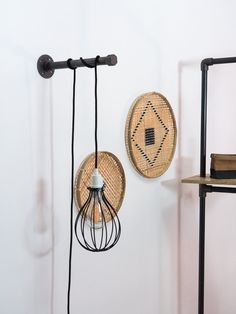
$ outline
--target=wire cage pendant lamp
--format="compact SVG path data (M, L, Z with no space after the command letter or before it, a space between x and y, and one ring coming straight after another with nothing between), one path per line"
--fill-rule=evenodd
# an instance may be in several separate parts
M98 120L97 91L97 66L100 57L97 55L94 66L87 64L81 57L81 62L86 66L95 69L95 160L94 169L91 180L91 184L88 188L89 192L88 198L80 209L77 215L74 228L76 237L80 245L85 249L92 252L100 252L109 250L118 242L121 232L121 225L117 213L105 195L104 191L106 187L98 168L98 142L97 138Z
M120 238L121 228L120 222L116 211L107 199L104 193L105 185L97 167L97 65L104 65L113 66L117 64L117 56L112 54L102 57L91 58L85 59L81 58L77 60L69 59L65 61L54 61L52 57L46 54L40 56L37 62L37 68L39 73L43 78L48 79L54 75L55 70L68 68L74 71L73 86L72 126L71 147L71 190L70 223L70 236L69 259L68 292L67 290L67 313L70 314L70 297L71 283L72 261L73 233L73 192L74 170L74 140L75 118L75 96L76 74L76 69L79 67L84 67L95 68L95 156L95 167L90 187L88 187L90 193L88 198L84 205L81 208L76 218L75 227L76 236L80 244L86 249L93 252L106 251L115 245Z
M79 211L75 221L75 231L76 237L81 246L87 250L94 252L99 252L106 251L112 248L118 241L120 237L121 231L121 225L116 211L106 197L104 191L105 185L101 176L97 168L95 168L93 173L92 180L90 187L88 187L89 191L89 195L87 200L84 204Z

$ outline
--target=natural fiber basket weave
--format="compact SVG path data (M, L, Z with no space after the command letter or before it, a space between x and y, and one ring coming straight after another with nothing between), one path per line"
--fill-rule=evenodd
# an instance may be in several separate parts
M104 180L105 186L104 192L106 197L113 207L117 212L121 207L125 192L126 181L125 180L125 174L122 166L118 158L113 154L109 152L98 152L98 168ZM95 155L91 153L81 164L77 172L75 179L74 195L75 199L76 206L79 210L81 208L87 199L89 194L88 187L90 186L92 173L94 169L94 163ZM108 214L106 221L110 221L109 220L111 216Z
M164 173L169 167L173 157L176 145L176 134L177 134L175 118L171 106L165 97L159 93L155 92L151 92L142 95L135 100L128 114L125 131L125 138L127 151L130 159L136 170L142 175L149 178L153 178L158 177Z

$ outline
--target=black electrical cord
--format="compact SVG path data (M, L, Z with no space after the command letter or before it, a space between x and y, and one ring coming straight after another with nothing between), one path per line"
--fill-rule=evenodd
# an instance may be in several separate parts
M97 168L98 158L98 141L97 137L98 121L98 113L97 96L97 65L99 57L98 55L95 60L95 168Z
M72 111L72 123L71 144L71 194L70 215L70 235L69 256L69 269L68 282L67 303L67 314L70 314L70 299L71 279L72 261L72 257L73 237L73 196L74 190L73 192L74 178L74 143L75 115L75 97L76 77L76 68L73 68L70 63L72 59L68 59L67 62L69 68L73 70L73 90Z
M95 64L93 65L88 64L83 58L80 58L80 59L84 66L85 66L89 68L94 68L95 70L95 168L97 168L98 162L98 141L97 137L98 121L98 113L97 96L97 67L99 60L100 56L96 56L95 60Z
M72 117L72 122L71 145L71 195L70 218L70 234L69 257L69 271L68 280L67 303L67 314L70 314L70 297L71 283L72 261L73 236L73 198L74 192L73 188L74 182L74 147L75 113L75 98L76 76L76 67L72 67L71 64L71 60L73 59L68 59L67 62L68 67L73 70L73 84ZM97 110L97 67L98 61L100 57L98 55L95 60L95 65L91 66L88 64L81 58L81 60L87 67L92 68L90 67L95 68L95 168L97 168L97 154L98 150L97 131Z

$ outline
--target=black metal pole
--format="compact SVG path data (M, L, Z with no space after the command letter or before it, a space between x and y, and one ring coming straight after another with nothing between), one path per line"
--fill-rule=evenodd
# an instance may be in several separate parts
M207 127L207 83L208 67L213 65L215 64L236 63L236 57L229 57L225 58L209 58L202 60L201 65L202 77L201 98L201 133L200 154L200 176L205 178L206 174L206 149Z
M200 196L199 203L200 201L199 208L199 269L198 292L198 314L204 314L204 279L205 271L204 267L205 261L205 203L206 193L204 190L204 185L199 185L199 198ZM200 176L205 178L206 174L206 153L207 119L207 80L208 66L203 60L201 64L202 77L201 96L201 132L200 155Z
M236 193L236 188L234 187L230 187L216 186L208 185L204 185L204 191L208 193L216 192L221 193Z
M207 132L206 134L207 126L207 79L208 65L203 62L201 64L202 75L202 79L201 100L201 133L200 154L200 175L201 177L205 177L206 173L206 140Z
M204 263L205 265L205 205L206 193L202 185L199 185L200 208L199 217L199 270L198 291L198 314L204 314L204 284L205 268Z
M198 314L204 314L204 289L205 283L204 285L205 279L205 213L206 193L209 192L236 193L236 188L230 187L219 187L208 185L199 185L199 263L198 286Z
M232 63L236 63L236 57L225 57L223 58L207 58L203 60L202 59L202 64L204 64L208 66L211 66L215 64L223 64Z
M42 55L38 60L37 64L37 68L40 75L45 78L49 78L53 76L55 70L58 69L63 69L68 68L68 62L66 61L60 61L54 62L52 58L48 55ZM113 66L117 64L117 59L116 55L112 54L105 57L100 57L98 61L97 65L106 65ZM85 66L80 59L76 60L71 60L70 63L71 67L75 68L79 67L83 67ZM87 58L89 59L84 59L85 62L90 65L93 66L95 65L95 59L97 58Z
M199 249L199 271L198 294L198 314L204 314L204 287L205 265L205 211L206 193L209 192L236 193L236 189L227 187L217 187L205 185L199 185ZM206 174L206 149L207 127L207 81L208 67L217 64L232 63L236 63L236 57L230 57L228 58L209 58L202 60L201 65L202 76L201 97L201 132L200 155L200 176L205 178Z

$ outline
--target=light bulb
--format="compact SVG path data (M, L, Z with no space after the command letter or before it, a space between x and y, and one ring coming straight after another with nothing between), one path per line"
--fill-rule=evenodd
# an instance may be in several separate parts
M86 213L86 221L91 228L99 229L102 228L103 216L102 206L101 189L97 189L99 190L93 191L93 195L94 194L88 207Z

